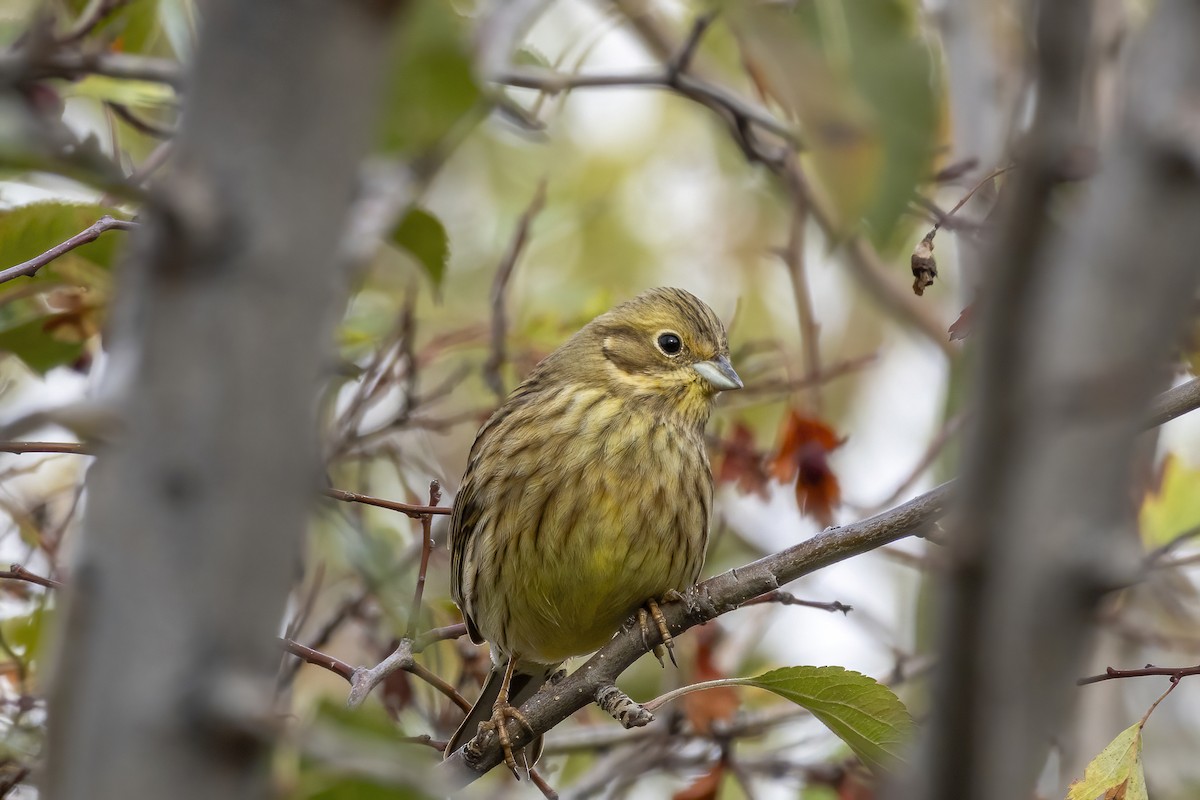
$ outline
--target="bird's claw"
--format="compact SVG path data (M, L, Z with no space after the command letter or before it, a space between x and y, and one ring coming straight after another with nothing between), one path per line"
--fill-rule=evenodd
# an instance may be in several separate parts
M481 722L479 726L481 730L495 731L499 740L504 756L505 764L519 781L520 775L517 769L516 759L513 752L512 741L507 726L508 720L514 720L529 732L531 736L535 735L532 727L526 718L518 709L502 699L498 699L493 708L493 715L490 721ZM527 772L530 766L527 762L525 768ZM524 761L524 750L522 752Z
M658 602L651 598L646 602L645 607L638 609L638 621L644 645L653 652L661 666L665 668L663 657L664 651L668 654L674 666L678 667L674 652L674 641ZM661 644L651 644L649 622L652 618L661 639ZM672 594L679 596L679 592L668 592L664 599L673 599Z

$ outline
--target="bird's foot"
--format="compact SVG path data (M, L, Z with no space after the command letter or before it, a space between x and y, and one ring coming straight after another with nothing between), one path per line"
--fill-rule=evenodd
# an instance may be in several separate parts
M519 781L520 776L517 770L517 764L512 745L512 740L507 728L508 720L514 720L528 731L531 736L535 735L532 727L524 715L504 698L498 698L493 707L493 715L490 721L481 722L479 726L481 730L496 732L504 755L504 760L506 765ZM525 768L527 773L530 766L527 762ZM523 760L525 752L522 750Z
M643 641L647 648L651 649L661 666L666 667L663 658L664 650L669 656L673 665L678 666L674 653L674 640L668 628L665 618L657 601L652 598L646 602L645 606L638 610L638 621ZM651 646L650 627L649 620L653 620L662 642ZM664 600L677 599L671 595L683 597L673 590L664 595Z

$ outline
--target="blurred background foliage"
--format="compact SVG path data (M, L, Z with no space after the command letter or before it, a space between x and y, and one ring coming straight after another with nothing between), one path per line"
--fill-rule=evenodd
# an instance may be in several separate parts
M980 156L956 138L940 3L899 0L698 3L566 0L542 5L528 29L505 39L503 14L472 1L412 3L401 24L362 202L356 206L353 285L323 406L331 486L422 505L435 478L451 503L475 429L535 362L596 314L652 285L681 285L708 301L725 321L746 391L723 397L709 435L720 506L706 576L911 497L954 474L963 357L947 331L974 296L969 249L986 242L988 213L1003 190L1007 155ZM18 75L0 102L0 270L30 260L77 235L105 215L132 221L156 174L172 169L170 140L186 98L172 82L45 68ZM550 734L543 775L570 796L869 798L874 791L843 745L800 710L764 693L731 690L694 696L662 712L662 725L626 734L593 708ZM751 675L781 664L838 664L890 682L920 718L927 650L928 577L939 569L937 546L909 541L820 572L789 589L804 598L853 605L849 614L779 604L757 604L683 638L680 671L642 659L621 683L638 700L694 680ZM24 278L0 283L0 416L6 439L91 442L107 434L81 407L106 372L103 333L127 233L109 230ZM436 520L423 612L409 620L421 548L420 523L390 510L328 501L314 512L307 560L283 634L354 665L376 664L406 631L450 625L460 619L449 597L443 520ZM401 737L445 738L462 713L430 684L398 671L360 711L342 709L347 686L336 674L287 659L280 667L279 706L290 732L274 763L282 796L328 800L418 796L421 767L440 758L435 749ZM1189 541L1199 524L1195 419L1165 427L1148 465L1142 524L1148 552L1161 551L1160 568L1111 608L1113 633L1096 662L1178 661L1199 651ZM202 11L187 0L6 0L0 3L0 65L62 52L132 55L158 67L186 63ZM0 459L1 557L48 578L69 582L71 543L79 536L88 456L24 454ZM56 590L14 580L0 583L0 788L29 797L43 743L44 648ZM1193 797L1200 783L1195 760L1177 757L1199 738L1185 685L1147 731L1147 761L1157 797ZM1145 686L1089 689L1078 735L1047 768L1046 786L1061 786L1146 704ZM429 670L473 698L487 655L461 640L439 641L418 657ZM1004 78L996 97L1019 97L1022 69L1013 2L992 7L987 42ZM918 299L909 290L909 254L938 220L938 281ZM657 75L664 84L682 75L721 91L775 127L738 117L707 94L620 78ZM497 770L471 794L533 796ZM573 76L609 76L604 85L563 91ZM1142 3L1119 3L1124 26L1140 23ZM945 212L975 188L978 195L952 220ZM1020 130L1016 103L998 117Z

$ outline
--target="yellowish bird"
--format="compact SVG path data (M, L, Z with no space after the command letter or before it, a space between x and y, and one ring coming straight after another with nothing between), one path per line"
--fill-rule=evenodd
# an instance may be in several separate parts
M730 362L725 328L710 307L691 294L677 288L652 289L594 319L544 360L481 428L473 445L450 523L451 589L474 643L490 642L493 668L478 700L446 748L448 756L482 725L496 727L510 770L516 764L505 726L509 719L525 720L517 710L566 659L599 649L639 609L650 609L669 643L657 601L693 586L703 567L712 502L712 479L703 434L717 393L743 387ZM526 764L535 762L541 748L540 737L527 748Z

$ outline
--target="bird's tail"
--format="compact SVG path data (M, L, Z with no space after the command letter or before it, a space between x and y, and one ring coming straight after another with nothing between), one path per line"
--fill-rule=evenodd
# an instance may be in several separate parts
M444 752L446 758L475 736L480 723L490 721L493 715L493 707L499 695L507 663L505 659L498 664L493 664L478 698L464 720L451 737ZM535 693L554 673L556 666L531 665L533 672L520 671L523 665L518 665L510 684L508 701L512 707L518 708ZM530 768L539 760L543 746L543 736L537 736L523 748L525 762ZM518 764L522 757L517 754Z

